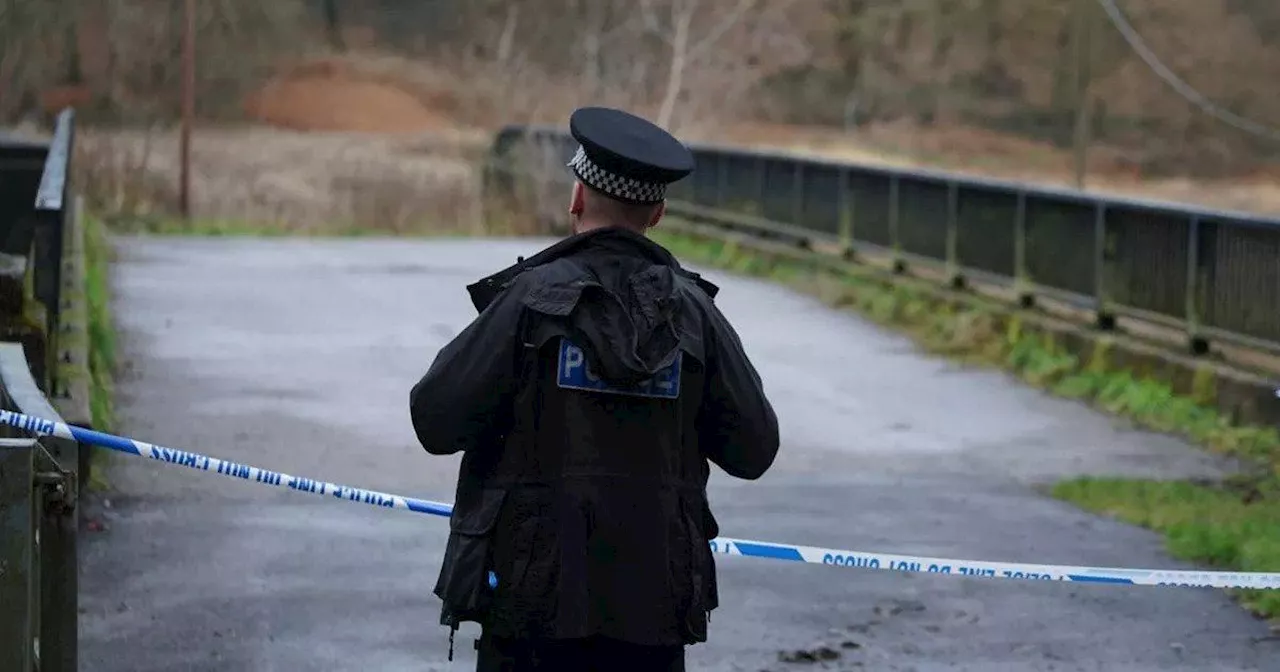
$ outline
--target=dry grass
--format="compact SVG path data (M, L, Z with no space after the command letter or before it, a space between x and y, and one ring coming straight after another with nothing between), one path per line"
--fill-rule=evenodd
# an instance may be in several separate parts
M533 93L554 91L529 69L497 72L483 63L463 63L453 69L377 53L354 53L340 59L332 57L289 64L245 101L245 111L257 123L240 127L199 128L194 134L192 153L192 208L196 218L306 234L356 231L393 234L477 232L485 225L480 207L480 167L497 126L514 121L539 121L567 110L535 104ZM118 225L148 225L150 219L171 219L178 209L179 137L175 129L83 129L78 140L79 181L92 204ZM532 231L541 226L538 214L510 225L514 230Z
M476 160L487 146L488 135L454 130L399 136L337 132L307 133L259 127L234 129L200 129L194 136L192 152L192 208L199 218L277 225L299 233L321 233L351 228L390 233L471 231L479 224ZM77 159L80 184L95 207L120 222L174 214L179 187L179 145L176 131L114 131L90 130L81 134Z

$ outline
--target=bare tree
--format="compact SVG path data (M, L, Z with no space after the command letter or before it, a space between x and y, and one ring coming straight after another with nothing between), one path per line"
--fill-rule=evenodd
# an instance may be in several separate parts
M508 5L504 24L497 48L496 59L500 65L506 65L511 57L513 41L519 21L519 4L513 3Z
M760 0L740 0L726 13L718 18L712 27L699 38L694 31L694 22L699 12L701 0L666 0L669 18L665 25L659 21L654 0L640 0L639 5L646 27L651 34L661 39L669 48L669 65L662 99L655 123L665 127L670 126L677 102L684 89L686 71L694 67L744 15L750 9L758 4Z
M636 49L639 45L632 44L630 48L623 48L621 54L610 53L606 45L615 46L628 35L634 35L643 29L642 16L634 11L630 2L614 0L582 0L586 16L580 31L583 66L581 89L585 97L592 99L605 95L610 83L614 89L641 89L648 73L647 60ZM620 68L615 65L620 63L632 66Z
M340 52L345 50L345 44L342 33L343 26L338 6L338 0L323 0L323 4L324 20L329 41L332 48Z

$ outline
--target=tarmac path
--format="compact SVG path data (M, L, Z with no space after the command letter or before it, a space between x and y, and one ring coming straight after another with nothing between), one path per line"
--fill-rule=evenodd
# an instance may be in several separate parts
M1072 474L1196 475L1215 474L1223 465L1177 439L1127 429L1081 405L1044 396L997 372L966 370L920 353L905 339L780 287L709 271L780 416L783 448L773 471L754 483L713 475L711 498L725 536L832 547L984 560L1176 568L1153 533L1090 515L1037 493L1036 486ZM116 397L124 433L137 439L345 484L451 502L457 459L428 456L416 443L407 414L408 391L444 343L474 316L463 285L538 249L547 241L270 240L122 238L112 277L124 372ZM448 526L444 520L307 496L115 454L108 472L116 491L92 510L107 526L82 541L82 671L109 672L474 669L473 629L460 630L454 663L446 663L447 629L438 625L439 603L431 594ZM1280 644L1221 591L1004 581L846 569L718 555L722 605L713 615L710 642L689 649L690 670L961 670L1275 670ZM779 653L827 646L839 656L815 663L782 662Z

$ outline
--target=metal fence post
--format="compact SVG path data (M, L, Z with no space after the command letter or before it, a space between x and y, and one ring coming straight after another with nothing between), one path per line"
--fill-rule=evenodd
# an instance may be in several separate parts
M755 191L755 202L756 210L751 214L764 215L766 211L764 198L766 182L767 163L763 156L759 156L755 162L756 168Z
M731 198L728 192L728 167L729 160L722 154L717 156L715 164L716 184L716 206L722 208L731 202Z
M899 229L900 197L900 180L898 175L890 176L889 185L890 185L888 223L890 243L892 253L892 265L894 273L903 273L906 269L906 263L902 256L902 248Z
M843 257L847 260L854 260L857 255L854 232L856 215L856 208L855 195L849 184L850 178L848 168L840 168L838 173L839 185L838 189L839 235L840 244L843 250Z
M1014 285L1019 305L1024 308L1030 308L1035 305L1034 283L1029 276L1027 257L1027 245L1026 206L1027 196L1025 192L1020 190L1017 194L1014 227Z
M1095 312L1095 327L1107 331L1114 330L1116 318L1110 307L1111 299L1108 288L1108 282L1111 257L1107 252L1107 206L1105 202L1096 202L1094 208L1094 263L1096 307Z
M32 256L34 267L34 293L36 300L43 305L46 317L46 330L48 345L46 349L45 370L51 372L56 365L57 342L62 281L62 261L65 223L69 207L70 162L74 148L74 111L67 108L59 114L53 139L49 147L35 201L37 223L34 233ZM54 390L44 390L52 397Z
M956 182L948 181L946 236L946 261L948 282L953 288L960 289L965 286L966 280L960 269L960 262L958 256L959 223L958 210L959 188Z
M43 365L44 371L50 372L56 364L58 315L60 308L62 240L62 211L40 213L34 233L32 256L35 300L39 302L45 311L45 329L47 344ZM44 388L49 386L42 380L42 390L52 397L53 390Z
M792 211L792 216L791 223L800 226L804 226L804 202L805 190L804 177L804 162L796 161L793 167L793 171L791 191Z
M1189 350L1195 355L1207 354L1209 350L1208 342L1201 333L1201 298L1199 294L1201 287L1199 280L1201 260L1201 218L1197 215L1192 215L1189 220L1188 227L1186 282L1185 297L1185 316Z
M0 670L23 672L36 669L36 646L39 636L38 600L39 576L39 538L34 480L34 449L37 443L31 439L0 438L0 606Z

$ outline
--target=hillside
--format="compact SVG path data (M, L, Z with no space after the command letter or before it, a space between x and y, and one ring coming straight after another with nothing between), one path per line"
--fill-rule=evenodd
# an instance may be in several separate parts
M491 131L505 122L562 123L569 110L586 102L621 105L652 117L689 138L802 148L861 159L926 164L1051 181L1071 180L1074 140L1087 142L1090 185L1123 188L1142 183L1159 195L1272 212L1277 143L1239 131L1205 113L1154 74L1123 39L1097 0L924 0L890 3L867 0L365 0L221 0L198 4L197 110L205 124L259 122L294 130L420 133L447 127ZM179 98L181 3L171 3L160 13L149 0L14 0L0 31L0 113L8 121L73 101L89 122L136 127L174 122ZM1280 126L1280 98L1272 85L1280 75L1280 5L1270 0L1116 0L1125 15L1162 63L1217 105L1249 119Z

